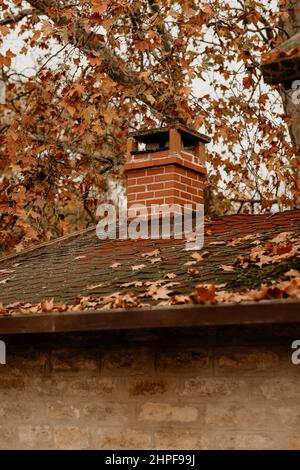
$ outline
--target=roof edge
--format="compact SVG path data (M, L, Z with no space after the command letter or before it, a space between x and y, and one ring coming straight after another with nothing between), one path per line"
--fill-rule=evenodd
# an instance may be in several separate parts
M69 313L51 313L26 315L0 316L0 335L43 333L57 333L114 330L130 330L216 326L235 325L266 325L300 323L300 300L270 300L272 301L248 302L237 304L230 303L213 305L181 305L166 307L161 307L88 311Z
M166 132L172 129L175 129L192 135L198 138L198 139L207 143L211 142L211 138L207 136L188 126L184 125L180 123L175 123L172 125L167 125L159 127L147 128L141 128L140 130L134 131L129 133L129 137L136 137L154 133L154 134L157 133Z

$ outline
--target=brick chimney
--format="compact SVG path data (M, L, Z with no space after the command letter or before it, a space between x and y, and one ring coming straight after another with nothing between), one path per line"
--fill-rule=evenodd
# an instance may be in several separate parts
M147 207L164 204L177 204L181 207L189 203L195 211L197 204L203 204L203 193L206 174L205 161L205 145L210 139L190 128L179 124L171 126L138 131L129 135L127 146L127 160L124 168L127 179L127 202L129 210L131 205L140 203Z

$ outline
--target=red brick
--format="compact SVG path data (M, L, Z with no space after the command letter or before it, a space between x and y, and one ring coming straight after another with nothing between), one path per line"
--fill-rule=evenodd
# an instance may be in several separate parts
M160 175L164 173L165 173L165 168L163 167L159 168L152 168L146 169L146 172L147 176L150 175Z
M157 175L154 177L154 181L156 182L171 181L169 180L178 181L180 180L180 176L176 173L172 171L172 172L167 170L169 169L167 167L164 175Z
M155 197L165 197L169 196L178 195L179 197L179 191L174 189L165 189L167 190L156 191L155 193Z
M146 189L146 185L137 185L133 186L129 186L127 189L127 194L137 194L145 191Z
M150 184L147 186L147 190L151 191L154 190L159 190L165 187L164 186L162 183L156 183L154 184Z
M145 170L143 169L139 169L141 170L129 170L127 174L128 175L127 177L128 179L135 178L139 177L144 175Z
M147 199L149 200L145 201L146 206L149 207L151 205L160 204L164 204L165 202L165 198L160 198L154 197L151 199Z
M139 176L141 177L137 178L137 184L146 184L154 182L154 177L152 176Z
M137 192L136 197L137 195L136 200L140 202L142 201L145 201L145 203L148 199L153 197L154 196L154 192L143 192L145 193L140 192L142 193L138 193Z

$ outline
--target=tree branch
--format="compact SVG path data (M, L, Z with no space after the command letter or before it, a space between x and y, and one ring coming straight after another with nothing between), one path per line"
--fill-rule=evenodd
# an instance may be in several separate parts
M122 59L116 56L106 42L101 39L99 35L87 29L83 22L77 17L72 26L69 21L70 20L63 16L61 10L58 14L57 8L57 4L55 0L27 0L34 8L39 10L46 15L59 27L67 27L67 38L69 43L75 46L85 53L92 54L99 57L99 61L105 68L105 70L109 77L118 83L126 85L136 85L141 84L137 73L129 69Z
M0 21L0 26L4 26L10 24L16 23L20 21L24 18L33 14L39 14L40 12L33 8L34 9L25 9L21 11L16 15L11 15L1 20Z

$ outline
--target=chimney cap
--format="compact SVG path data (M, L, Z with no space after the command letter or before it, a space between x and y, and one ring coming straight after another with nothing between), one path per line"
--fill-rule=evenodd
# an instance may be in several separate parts
M153 140L153 136L157 134L167 134L171 130L177 130L183 134L187 136L193 137L195 140L204 142L208 143L212 140L203 134L200 133L194 129L179 123L171 125L153 128L143 128L137 131L132 132L128 135L136 140L136 141L146 143Z

